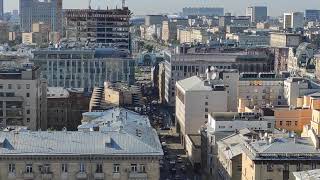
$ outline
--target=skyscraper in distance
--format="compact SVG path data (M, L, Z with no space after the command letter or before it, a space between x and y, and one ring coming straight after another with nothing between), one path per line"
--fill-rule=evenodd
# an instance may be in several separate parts
M20 22L21 30L24 32L31 32L31 28L33 23L43 22L44 23L48 24L50 28L50 31L58 32L62 32L62 0L47 0L43 1L37 0L20 0Z
M4 5L3 0L0 0L0 19L3 19L4 11Z
M255 22L255 23L259 22L263 22L267 21L268 17L268 10L266 6L251 6L246 9L246 15L251 17L251 22Z

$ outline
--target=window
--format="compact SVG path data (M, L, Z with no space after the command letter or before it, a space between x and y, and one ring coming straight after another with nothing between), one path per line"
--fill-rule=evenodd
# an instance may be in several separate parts
M9 173L15 173L15 164L9 164L9 169L8 167Z
M291 126L292 122L291 124L291 121L286 121L286 126Z
M0 84L0 89L3 89L3 84Z
M297 171L301 171L303 166L301 163L298 163L297 166Z
M131 172L137 172L137 164L131 164Z
M50 165L49 164L45 164L44 166L44 170L43 168L45 174L51 173L50 172Z
M144 173L146 172L145 165L144 164L140 164L139 167L139 172Z
M271 128L271 123L269 123L267 124L268 128Z
M102 164L98 163L100 164L96 164L96 173L102 173L103 172L103 168Z
M30 114L30 110L27 110L27 114Z
M30 97L30 93L26 93L26 97Z
M85 172L85 164L84 163L80 163L80 172L83 172L81 173Z
M26 167L26 173L32 173L33 172L32 165L33 164L27 164Z
M208 106L208 102L205 102L205 105Z
M298 124L298 121L295 121L295 126L299 125Z
M113 172L115 173L119 173L120 171L120 164L114 164L113 167Z
M278 99L281 100L283 98L280 96L278 96Z
M21 89L21 84L17 84L17 89Z
M205 108L205 112L208 112L208 108Z
M30 84L26 84L26 89L30 89Z
M66 164L62 164L62 168L61 166L62 169L61 169L63 173L67 173L68 171L68 165Z
M278 122L280 123L280 126L282 126L282 121Z
M269 163L267 165L267 172L273 172L273 165Z
M8 89L12 89L12 84L8 84Z
M205 119L209 118L208 117L207 113L205 116Z
M28 118L26 119L27 123L30 123L30 118Z

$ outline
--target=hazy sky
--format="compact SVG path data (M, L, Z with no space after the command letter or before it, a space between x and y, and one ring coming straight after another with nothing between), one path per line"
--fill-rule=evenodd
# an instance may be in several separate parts
M244 15L246 6L255 5L264 5L268 6L269 10L269 15L276 16L281 14L286 11L303 11L306 9L320 9L320 0L126 0L129 7L135 15L150 14L162 13L167 12L171 13L176 12L180 12L183 7L190 6L223 7L225 8L225 12L229 12L234 13L237 15ZM64 0L64 8L88 8L88 0ZM102 8L106 7L107 4L112 7L115 7L116 5L120 6L122 0L92 0L93 4L92 7L97 7L97 3ZM14 9L19 9L18 4L19 0L4 0L5 6L5 11L10 11Z

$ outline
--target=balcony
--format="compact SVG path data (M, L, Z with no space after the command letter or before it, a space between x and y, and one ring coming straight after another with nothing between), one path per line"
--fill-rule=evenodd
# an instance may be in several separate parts
M32 173L24 173L24 175L23 176L25 180L34 179L34 174Z
M120 179L121 177L120 173L113 173L113 179Z
M68 180L69 174L67 173L62 173L61 176L61 180Z
M147 173L132 172L129 174L129 180L132 179L132 180L137 179L147 179Z
M16 173L11 172L9 173L8 174L8 179L16 179Z
M83 172L79 172L78 174L77 172L76 178L80 180L85 179L87 179L87 173Z
M45 180L51 180L53 177L53 173L44 173L46 174L42 174L42 179Z
M94 179L97 180L103 180L105 175L103 174L105 173L94 173Z

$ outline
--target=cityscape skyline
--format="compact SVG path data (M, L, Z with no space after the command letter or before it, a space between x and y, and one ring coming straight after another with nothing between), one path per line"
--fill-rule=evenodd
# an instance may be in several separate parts
M286 0L279 1L273 0L266 1L254 0L246 0L235 2L232 0L202 0L198 1L194 0L177 0L173 2L168 0L164 0L160 2L156 2L148 0L132 0L127 2L127 4L135 15L155 14L166 13L176 13L181 12L183 7L224 7L226 12L230 12L236 15L241 15L245 14L245 8L249 6L268 6L269 16L278 16L282 15L282 13L290 11L303 11L303 13L305 9L317 9L318 4L318 0L309 0L305 2ZM74 0L68 0L63 2L63 8L67 9L72 8L88 8L88 0L76 0L80 3L74 4ZM107 4L110 7L118 7L122 4L120 0L112 0L108 1L102 0L92 0L92 8L97 8L99 3L100 8ZM10 0L10 2L4 2L4 6L5 12L11 11L15 9L19 9L18 4L19 0ZM276 7L271 5L275 3L279 4ZM170 3L171 5L169 8L166 3ZM147 10L143 7L149 7ZM145 4L142 8L141 4Z

